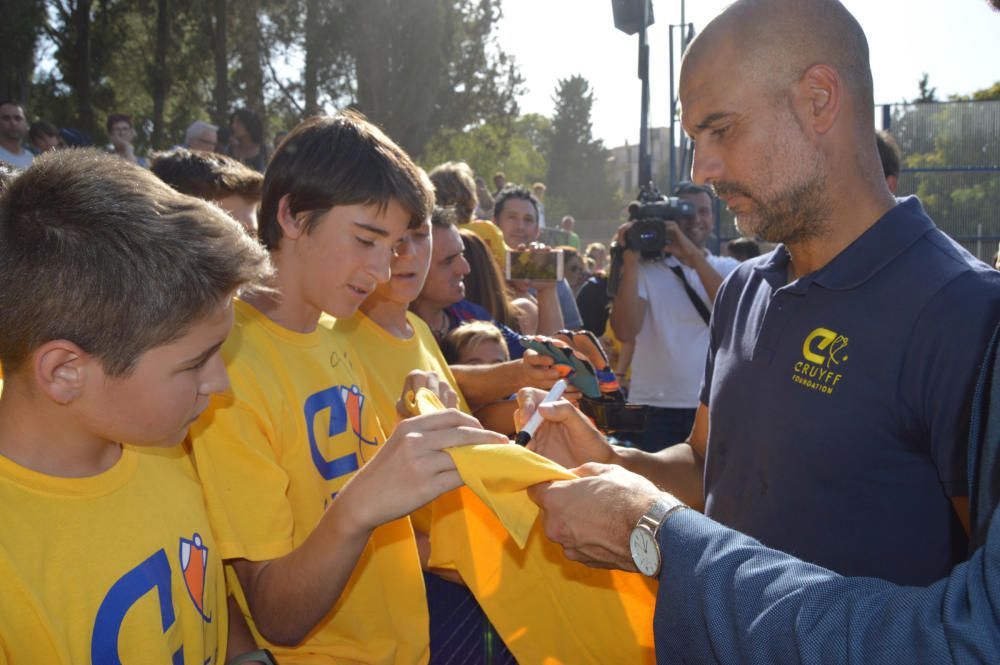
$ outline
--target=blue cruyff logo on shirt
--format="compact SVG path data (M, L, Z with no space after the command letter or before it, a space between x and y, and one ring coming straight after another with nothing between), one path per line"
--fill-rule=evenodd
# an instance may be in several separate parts
M304 404L304 414L311 455L314 465L325 480L331 480L355 472L359 467L358 454L363 455L364 446L376 447L379 442L375 439L366 438L362 430L362 419L365 397L356 385L346 386L340 385L323 390L308 397ZM326 459L319 447L319 441L316 435L315 419L318 414L329 409L329 426L325 436L332 438L345 432L349 423L352 431L358 440L358 453L352 453L331 459Z
M118 647L118 642L123 623L130 609L147 593L154 592L157 597L161 618L161 627L164 634L175 624L175 615L172 594L170 565L165 552L162 548L118 579L108 591L99 608L95 620L91 640L91 662L113 665L122 665ZM172 656L172 665L184 665L183 646L176 650Z

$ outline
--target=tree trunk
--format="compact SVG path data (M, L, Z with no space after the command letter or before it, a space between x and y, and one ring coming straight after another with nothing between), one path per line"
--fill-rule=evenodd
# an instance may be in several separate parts
M0 51L0 99L9 99L24 103L28 101L31 78L35 63L34 55L39 26L42 16L42 7L39 0L11 0L5 3L4 20L0 22L0 43L5 45Z
M245 0L241 5L241 16L244 23L240 32L238 45L241 65L239 73L244 89L247 107L259 114L262 118L266 117L266 111L264 99L264 78L260 52L261 44L261 30L259 17L261 6L261 0Z
M153 102L153 128L151 140L153 148L158 150L164 147L162 143L164 112L167 91L166 60L167 47L170 40L169 23L169 0L157 0L156 35L153 72L151 79L151 90Z
M215 85L213 97L214 107L213 121L221 127L226 125L229 109L228 66L227 41L227 0L214 0L213 4L215 20L213 42L215 73Z
M75 54L74 80L77 99L77 113L81 130L93 137L95 129L92 101L92 90L90 74L91 47L90 40L90 28L92 0L78 0L74 8L73 15L75 38L74 50Z
M303 85L304 91L304 116L309 117L319 112L318 95L318 78L320 41L323 37L320 33L321 23L319 19L319 0L308 0L306 8L305 35L305 56Z

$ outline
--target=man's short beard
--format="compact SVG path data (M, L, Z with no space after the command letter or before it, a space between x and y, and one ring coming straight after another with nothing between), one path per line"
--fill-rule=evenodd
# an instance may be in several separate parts
M749 214L755 218L754 228L743 228L737 214L736 225L741 234L754 236L762 241L789 244L797 244L826 234L830 211L830 206L825 194L825 175L817 173L812 177L765 201L751 193L747 187L740 183L722 182L716 183L715 188L721 198L737 193L752 203L753 208Z

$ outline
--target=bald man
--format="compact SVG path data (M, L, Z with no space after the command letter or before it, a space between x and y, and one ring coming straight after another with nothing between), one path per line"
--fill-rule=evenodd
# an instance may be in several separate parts
M994 610L1000 606L1000 519L993 548L959 569L953 585L940 583L925 594L870 580L843 580L835 574L876 577L907 585L928 585L948 575L964 555L968 487L966 444L971 400L978 367L1000 314L1000 278L937 230L915 198L895 200L882 174L872 123L872 87L866 38L854 18L835 0L743 1L726 8L692 44L681 67L682 125L695 141L693 179L713 186L734 212L741 232L780 244L775 251L737 268L717 294L701 404L689 442L654 455L611 447L568 403L540 408L548 422L533 438L533 447L571 467L587 460L624 465L583 467L581 479L536 487L531 495L545 509L546 531L575 560L660 575L656 647L662 661L782 662L787 661L938 662L931 654L1000 654ZM757 539L752 541L686 508L682 501L705 508L709 516ZM824 568L795 561L774 550L783 550Z

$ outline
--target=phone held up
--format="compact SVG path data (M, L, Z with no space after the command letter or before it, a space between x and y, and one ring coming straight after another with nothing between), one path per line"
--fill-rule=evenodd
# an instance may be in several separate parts
M506 279L511 280L544 281L553 282L562 280L564 275L564 255L562 250L536 249L521 251L513 250L506 253Z

